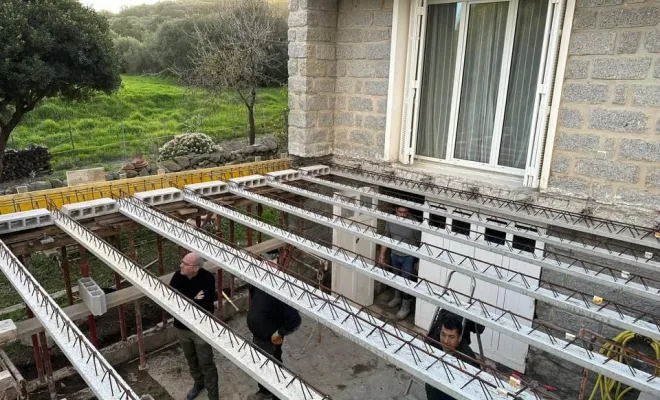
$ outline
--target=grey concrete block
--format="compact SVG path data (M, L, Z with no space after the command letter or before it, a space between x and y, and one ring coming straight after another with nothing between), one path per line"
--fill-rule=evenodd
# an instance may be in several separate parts
M566 79L584 79L588 78L589 60L580 60L572 59L567 62L566 68Z
M633 105L654 106L660 106L660 85L633 85Z
M610 131L621 132L644 132L647 128L648 117L645 113L636 111L621 111L598 108L592 112L589 124L589 128L601 129Z
M372 146L375 144L374 135L372 132L360 130L353 130L350 134L350 139L352 142L366 146Z
M593 7L610 6L623 4L623 0L576 0L576 8Z
M575 166L576 172L581 175L589 177L603 179L613 181L635 183L639 180L639 167L635 165L629 165L605 160L583 159L577 159Z
M654 193L644 190L628 188L620 188L617 192L617 197L622 201L628 203L632 205L638 205L642 206L646 208L653 208L660 204L660 194Z
M184 187L199 194L207 196L212 196L221 194L228 193L229 189L228 185L224 182L217 180L202 182L193 184L189 184Z
M617 53L622 54L633 54L637 52L641 39L641 32L622 32L618 34Z
M584 118L579 110L562 108L559 113L559 124L561 127L572 128L581 128L584 122Z
M567 173L569 168L569 158L566 156L560 155L556 155L553 159L551 166L551 170L552 172L563 173Z
M37 228L47 226L53 224L51 213L46 209L33 209L35 210L24 211L11 213L0 215L0 233L2 234Z
M567 151L576 152L590 152L598 150L600 138L595 135L579 134L560 132L555 144L556 148Z
M616 34L613 32L576 32L572 35L569 47L569 55L595 55L612 54L614 49Z
M370 95L374 95L383 96L387 95L388 91L388 81L383 79L384 80L370 81L365 82L364 87L364 93Z
M660 188L660 168L653 168L648 171L646 181L646 185L655 188Z
M573 21L573 30L588 29L592 29L596 28L597 12L592 10L579 9L575 11Z
M354 111L373 111L373 101L369 98L365 98L355 97L350 99L348 104L349 106L349 110Z
M627 97L627 86L625 85L617 85L615 88L615 98L613 103L615 104L622 105L626 103Z
M577 178L561 176L551 175L549 182L549 188L553 191L564 195L577 196L587 196L589 193L589 182L585 180Z
M620 153L624 158L632 160L647 161L657 162L660 161L660 141L655 141L623 138L621 142Z
M660 7L655 7L633 8L620 8L601 12L599 26L601 28L630 27L655 26L660 22Z
M562 95L562 99L567 102L584 103L594 104L607 102L608 98L608 86L603 84L565 84Z
M651 66L651 57L645 57L643 58L616 58L596 59L594 62L594 66L592 74L592 78L599 79L643 79L646 77Z
M364 117L364 121L363 126L365 128L382 131L384 131L386 123L386 118L383 116L373 116L369 115Z
M645 47L648 52L652 53L656 53L660 52L660 30L657 30L649 32L648 31L645 42Z
M78 292L83 302L94 316L99 316L105 314L107 311L107 304L105 294L92 278L86 277L78 279Z
M115 200L107 198L102 198L100 199L63 205L61 210L65 214L74 219L81 219L90 218L98 216L110 214L119 212ZM141 192L134 194L134 197L138 197L142 193L147 193L145 192ZM178 191L178 189L173 188L174 189Z
M169 187L171 188L166 188L147 191L139 192L132 196L147 203L154 206L167 204L176 202L183 201L183 197L182 192L178 189L174 187Z

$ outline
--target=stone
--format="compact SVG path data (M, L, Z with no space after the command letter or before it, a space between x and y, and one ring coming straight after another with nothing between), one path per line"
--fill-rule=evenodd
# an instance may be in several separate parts
M594 66L592 74L592 78L599 79L615 79L619 80L630 79L643 79L646 77L651 66L651 57L645 57L643 58L618 58L596 59L594 62Z
M614 199L614 193L613 189L611 185L605 185L594 183L592 186L592 197L597 201L603 203L611 203Z
M338 112L334 117L334 124L338 126L353 126L355 122L355 118L353 113L345 112Z
M9 186L11 187L7 187L5 191L6 194L14 194L18 193L17 191L17 187L15 186Z
M626 132L630 133L635 132L644 132L647 128L648 117L645 113L636 111L626 111L610 110L599 108L592 112L589 124L589 128L601 129L610 131L621 132Z
M559 113L559 126L569 128L581 128L584 122L584 118L579 110L562 108Z
M147 165L147 169L151 174L156 173L158 168L157 164L152 162Z
M660 30L656 30L654 31L648 32L646 37L645 46L646 50L651 53L660 53Z
M379 100L377 104L377 112L382 114L386 114L387 110L387 100L385 99L381 100Z
M566 66L566 79L584 79L588 78L589 60L579 60L571 59Z
M633 105L652 106L656 107L660 105L660 85L633 85Z
M581 196L586 196L588 192L589 188L589 183L586 181L581 179L570 177L551 175L549 182L549 189L553 191L564 195Z
M641 39L641 32L620 32L619 36L617 48L617 53L622 54L633 54L637 52Z
M374 29L372 30L364 31L362 35L363 35L363 41L366 42L389 41L391 37L390 29Z
M328 110L328 96L322 95L301 95L298 102L301 110L310 111Z
M647 174L646 181L646 185L649 186L656 188L660 188L660 168L653 168L655 169L650 169Z
M208 160L215 163L219 163L224 162L225 158L226 160L227 155L226 151L222 150L218 150L214 152L209 154Z
M52 179L51 178L50 183L53 189L54 188L59 188L64 187L64 183L59 179Z
M354 9L357 10L378 10L382 9L383 5L383 0L356 0L354 4Z
M601 12L599 27L602 28L629 27L656 26L660 21L660 7L645 7L643 8L619 8Z
M567 102L584 103L594 104L607 102L608 98L608 86L603 84L565 84L562 95L562 99Z
M656 134L660 134L660 119L658 119L658 121L656 123L656 129L655 127Z
M591 7L611 6L623 4L623 0L576 0L576 8Z
M105 181L105 170L100 167L98 168L94 168L71 171L66 171L68 186L74 186L97 182L101 182Z
M555 145L557 149L573 152L592 152L598 149L600 139L597 135L577 134L560 132L556 141Z
M28 184L28 191L32 192L33 191L52 189L52 186L50 182L44 181L36 181Z
M354 111L373 111L373 102L371 98L366 98L354 97L349 100L349 110Z
M178 157L174 157L173 160L184 169L188 168L190 165L190 157L186 156L176 156Z
M607 138L604 143L603 145L603 149L609 152L611 152L615 150L616 146L616 139L612 138Z
M114 180L114 175L111 173L107 173L105 176L106 181L110 181Z
M646 208L657 208L657 205L660 204L660 194L652 193L646 190L642 190L629 188L620 188L617 192L617 197L623 201L632 205L640 205Z
M384 131L386 123L386 117L374 116L369 115L364 117L364 120L363 127L366 128L374 130L379 130Z
M138 173L139 176L145 177L150 175L150 173L147 168L142 168Z
M589 177L603 179L613 181L635 183L639 180L639 167L635 165L629 165L618 162L604 160L584 159L577 159L575 166L576 172L581 175Z
M389 60L374 60L368 61L354 60L346 61L346 76L361 78L373 77L380 78L387 78L389 75Z
M289 114L289 125L294 127L301 128L309 128L314 127L316 122L315 120L315 116L313 113L302 111L291 111Z
M572 35L569 47L569 54L574 55L595 55L612 54L614 49L615 40L616 36L615 32L576 32Z
M127 171L126 172L126 177L129 178L134 178L138 176L139 175L137 171L135 170L129 170Z
M350 136L351 141L355 143L367 146L374 146L374 137L373 133L366 131L356 130L352 130Z
M166 161L162 161L162 165L170 172L178 172L183 170L183 168L173 160L164 160Z
M364 87L364 94L373 95L385 96L388 92L388 80L379 80L377 81L369 81L365 82Z
M373 22L375 26L384 26L388 27L392 26L393 18L393 12L391 11L377 11L375 12L374 13L374 18Z
M342 13L340 17L337 21L337 28L346 27L367 27L372 25L374 21L374 16L373 12L361 11L354 11L344 14Z
M551 166L551 170L552 172L563 173L567 173L569 168L569 158L566 156L560 155L556 155L553 159Z
M592 29L596 28L596 22L597 12L592 10L587 10L579 9L575 11L573 19L573 30L588 29Z
M318 125L321 127L329 127L333 125L334 115L330 112L326 113L320 113L318 116Z
M613 103L615 104L622 105L626 103L627 93L627 86L625 85L617 85L615 88L615 98Z
M193 165L197 165L204 161L208 160L209 156L209 154L201 154L194 156L191 160L191 164Z
M656 78L660 78L660 59L658 59L655 64L654 72L653 76Z
M632 160L657 162L660 161L660 141L650 141L638 139L629 139L625 138L621 140L620 155L625 158Z

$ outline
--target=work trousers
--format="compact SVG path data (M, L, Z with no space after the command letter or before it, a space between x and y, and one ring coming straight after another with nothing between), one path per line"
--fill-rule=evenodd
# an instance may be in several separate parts
M394 267L394 273L407 279L416 282L417 278L414 276L415 272L415 257L408 255L397 255L391 254L391 266ZM401 297L405 300L410 300L414 297L407 293L403 293Z
M272 343L270 339L261 339L253 336L253 343L258 347L268 354L273 356L277 360L281 363L282 361L282 345L276 345ZM258 384L260 393L270 394L272 393L260 384ZM274 399L278 399L275 396Z
M209 400L219 400L219 392L218 375L212 347L206 342L190 330L176 329L178 338L188 364L192 378L193 378L195 387L207 389Z

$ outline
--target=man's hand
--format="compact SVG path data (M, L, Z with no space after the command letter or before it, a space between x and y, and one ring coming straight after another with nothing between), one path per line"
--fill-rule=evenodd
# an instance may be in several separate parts
M275 345L281 345L283 342L284 337L280 335L278 331L277 331L273 333L271 337L271 342Z
M200 300L204 299L204 295L203 291L201 291L193 298L196 300Z
M385 254L380 254L379 257L378 262L381 264L385 264Z

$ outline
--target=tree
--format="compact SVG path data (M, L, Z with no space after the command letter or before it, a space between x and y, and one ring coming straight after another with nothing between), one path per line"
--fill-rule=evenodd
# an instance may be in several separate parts
M179 74L179 71L186 71L192 69L191 59L194 55L197 47L195 33L195 25L203 24L202 17L196 17L192 16L185 19L178 19L166 21L159 26L150 44L150 48L152 53L162 69L170 71L174 75Z
M281 62L281 47L287 43L278 36L278 20L271 6L264 0L227 0L226 5L227 9L215 15L204 23L196 25L195 32L197 47L192 62L192 68L184 74L184 78L189 84L219 94L229 89L236 92L248 111L249 135L249 144L255 144L256 128L254 117L254 109L256 101L256 91L260 86L272 84L277 78L273 76L274 66Z
M76 0L1 0L0 5L0 174L2 170L2 157L11 133L26 113L32 111L43 98L52 97L74 100L84 100L99 90L109 94L120 86L119 65L112 42L106 18L81 4Z

